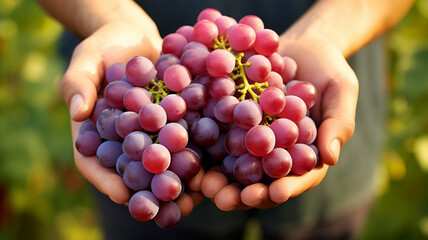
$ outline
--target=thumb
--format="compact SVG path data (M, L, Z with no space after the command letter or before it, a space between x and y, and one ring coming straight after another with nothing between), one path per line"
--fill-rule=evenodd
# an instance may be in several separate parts
M97 98L97 91L100 87L103 76L103 65L102 56L97 45L89 38L78 45L75 49L72 56L70 64L64 75L61 84L61 93L69 109L71 119L75 121L81 121L89 117Z
M337 163L340 153L341 147L350 139L354 132L355 128L355 117L358 95L358 81L353 71L349 69L348 73L339 76L330 82L321 100L322 118L321 126L319 126L317 144L322 162L329 165L334 165Z

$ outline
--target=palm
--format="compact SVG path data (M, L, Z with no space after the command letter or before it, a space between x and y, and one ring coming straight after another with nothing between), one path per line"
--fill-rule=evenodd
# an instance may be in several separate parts
M338 49L329 45L316 44L306 45L298 43L293 43L292 47L281 46L280 54L295 58L298 65L297 79L311 82L316 88L318 92L317 102L311 110L311 114L318 126L317 146L320 152L321 160L321 166L302 176L291 175L275 180L268 186L261 183L252 184L242 189L237 184L229 184L226 177L220 172L216 170L210 170L205 176L202 182L202 190L204 194L211 198L220 209L225 210L243 209L251 207L264 208L272 207L300 194L318 185L322 180L327 172L328 166L336 164L338 152L332 152L329 147L333 139L337 139L341 147L351 136L353 132L357 97L358 93L358 82L355 75Z

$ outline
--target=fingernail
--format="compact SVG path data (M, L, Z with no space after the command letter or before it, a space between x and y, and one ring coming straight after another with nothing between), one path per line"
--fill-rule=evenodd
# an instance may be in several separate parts
M69 109L71 118L75 118L74 117L78 112L83 104L84 103L83 98L81 94L77 94L73 96L70 102Z
M336 163L337 163L340 153L340 143L338 139L334 139L330 144L330 150L334 157L335 164Z

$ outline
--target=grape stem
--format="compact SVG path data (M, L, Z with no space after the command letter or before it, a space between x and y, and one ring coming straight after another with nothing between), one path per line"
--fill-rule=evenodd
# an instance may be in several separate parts
M240 52L236 54L230 46L228 39L221 35L219 37L214 39L214 45L213 49L223 49L228 51L232 53L236 60L236 64L233 72L232 79L235 80L242 79L243 83L236 86L236 90L242 95L238 99L241 101L245 100L248 92L254 101L258 103L259 99L259 95L253 91L257 90L261 93L264 89L268 87L268 82L261 83L255 82L254 84L250 84L246 76L245 71L245 67L249 67L251 64L250 62L242 63L242 58L244 57L244 53Z
M250 66L251 64L250 62L242 63L242 57L245 55L242 52L235 56L236 60L236 65L237 65L234 70L234 74L232 77L235 81L241 78L243 82L236 87L237 91L242 94L239 98L240 102L246 99L246 96L248 92L254 101L258 103L260 96L253 91L258 89L261 93L265 88L269 87L267 82L261 83L255 82L254 84L250 84L246 76L245 71L245 66Z
M157 81L154 79L152 79L149 86L145 87L145 89L149 91L152 94L153 98L153 103L158 104L160 104L161 100L168 95L169 91L167 87L165 85L163 80L159 80Z

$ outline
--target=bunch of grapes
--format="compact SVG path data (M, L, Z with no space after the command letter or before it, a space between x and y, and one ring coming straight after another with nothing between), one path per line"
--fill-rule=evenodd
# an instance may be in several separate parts
M152 219L161 227L166 228L176 225L181 217L180 210L175 202L186 187L186 180L191 179L203 168L207 169L219 165L227 177L243 186L259 182L268 182L291 174L302 175L312 170L319 160L318 151L314 143L317 133L317 128L308 111L316 102L317 95L315 87L309 82L295 80L297 65L293 58L278 55L279 36L273 30L265 29L263 21L255 15L248 15L237 21L231 17L223 15L217 10L208 8L199 14L196 24L183 26L164 38L161 55L155 64L143 56L134 57L127 62L114 64L106 71L106 84L102 97L98 99L90 118L83 123L75 142L77 150L86 157L96 155L100 163L107 168L116 168L117 173L122 176L125 183L134 193L129 202L129 212L138 221L148 221Z

